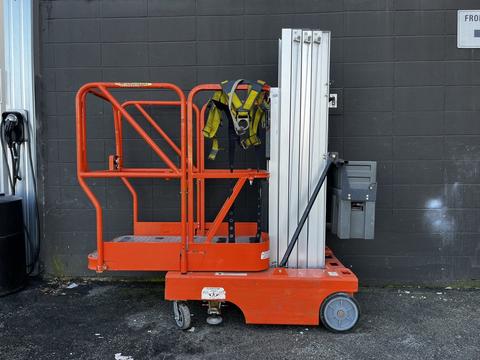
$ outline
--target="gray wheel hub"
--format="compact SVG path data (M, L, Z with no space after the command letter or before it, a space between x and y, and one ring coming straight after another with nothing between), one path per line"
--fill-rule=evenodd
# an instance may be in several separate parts
M345 296L338 296L331 299L325 304L324 313L324 318L327 324L333 329L337 331L344 331L348 330L353 327L356 323L359 316L359 312L356 304L349 297Z

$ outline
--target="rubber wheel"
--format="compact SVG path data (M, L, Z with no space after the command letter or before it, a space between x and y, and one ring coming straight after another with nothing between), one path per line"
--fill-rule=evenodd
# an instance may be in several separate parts
M174 317L176 324L180 329L185 330L189 329L191 326L191 314L187 304L183 302L178 302L176 301L173 303Z
M337 293L331 295L325 299L321 306L320 313L321 320L324 326L329 330L333 332L340 333L347 332L353 329L357 324L360 317L360 310L358 302L354 298L347 294L343 293Z

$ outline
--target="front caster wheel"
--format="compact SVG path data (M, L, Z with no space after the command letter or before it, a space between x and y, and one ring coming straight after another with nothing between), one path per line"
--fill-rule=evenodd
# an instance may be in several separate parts
M180 329L185 330L189 329L191 326L191 314L187 304L183 302L174 301L173 304L174 315L175 321L177 325Z
M323 303L320 310L321 321L327 329L333 332L346 332L352 330L358 322L360 315L359 305L355 299L347 294L343 293L336 293L326 298Z

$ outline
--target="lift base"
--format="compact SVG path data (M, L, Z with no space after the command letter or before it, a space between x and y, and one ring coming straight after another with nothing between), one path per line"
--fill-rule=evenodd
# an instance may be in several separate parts
M343 266L328 250L326 267L322 269L299 269L273 268L259 272L190 272L185 274L175 271L167 272L165 296L166 300L183 301L194 300L231 302L242 310L247 324L280 324L303 325L318 325L320 321L320 308L324 300L329 296L335 293L346 293L350 295L358 291L358 279L351 271Z

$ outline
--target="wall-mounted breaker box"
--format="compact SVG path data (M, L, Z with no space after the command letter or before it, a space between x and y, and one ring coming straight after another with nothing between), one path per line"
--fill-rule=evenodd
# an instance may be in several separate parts
M334 171L332 209L332 233L337 235L341 239L355 238L366 239L374 239L375 212L376 190L376 161L349 161Z

